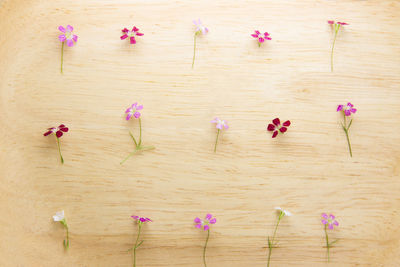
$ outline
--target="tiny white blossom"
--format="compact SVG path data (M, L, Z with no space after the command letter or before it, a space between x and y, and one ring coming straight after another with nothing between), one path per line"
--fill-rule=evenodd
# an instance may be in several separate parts
M64 210L60 211L56 212L57 213L53 216L53 220L56 222L64 220L65 216L64 218Z
M275 209L281 212L284 212L282 213L286 216L292 216L292 213L288 211L283 209L280 207L275 207Z

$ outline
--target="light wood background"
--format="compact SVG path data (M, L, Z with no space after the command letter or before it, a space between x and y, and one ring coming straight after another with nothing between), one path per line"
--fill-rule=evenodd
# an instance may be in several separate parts
M129 216L133 214L151 217L155 222L144 226L144 242L138 251L138 266L202 266L202 248L206 235L193 227L193 218L211 212L219 220L212 228L208 253L208 266L267 266L267 236L272 234L276 219L275 206L282 206L295 214L283 220L278 231L279 248L273 251L271 266L327 266L323 229L319 219L322 212L333 212L338 218L341 226L331 232L331 239L340 239L332 250L332 261L328 266L399 266L400 149L400 1L141 1L107 0L90 1L4 0L0 4L0 216L0 266L131 266L131 255L127 251L133 244L138 229ZM137 122L124 120L123 113L130 104L137 101L145 106L142 115L144 144L156 145L157 150L134 156L121 167L119 163L133 148L127 129L137 130ZM349 157L344 133L340 126L341 115L336 112L337 104L352 101L358 110L351 129L354 157ZM64 75L60 75L60 49L58 25L73 25L79 37L76 47L65 49ZM44 129L65 123L71 130L60 140L66 164L60 165L54 138L43 138ZM333 33L327 23L329 18L350 23L338 35L335 53L335 72L330 72L330 51ZM199 38L195 68L191 69L194 27L192 20L200 17L211 32ZM65 233L61 225L52 221L52 215L64 208L71 231L71 248L65 253L62 243ZM265 126L276 117L293 122L286 135L272 139ZM229 120L231 128L223 134L216 154L212 153L216 131L209 121L216 116ZM145 34L135 46L119 39L122 28L135 25ZM250 34L257 29L270 32L273 39L259 48Z

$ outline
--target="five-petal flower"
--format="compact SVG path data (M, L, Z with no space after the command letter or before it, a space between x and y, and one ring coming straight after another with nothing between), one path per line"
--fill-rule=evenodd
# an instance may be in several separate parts
M126 120L130 120L132 116L137 119L140 118L141 114L141 113L138 111L143 109L143 105L138 105L138 103L136 102L132 104L125 112L127 114L126 116Z
M210 226L208 225L213 224L217 223L216 222L216 218L212 218L214 217L210 214L207 214L204 220L203 220L198 217L197 217L194 219L195 227L201 229L203 226L203 228L205 231L209 230Z
M338 111L336 112L343 111L346 116L350 116L352 112L353 113L356 113L357 109L354 108L354 105L349 102L348 101L347 105L338 105L337 110Z
M339 226L339 224L337 220L336 220L334 215L333 214L329 214L329 217L326 213L322 213L322 218L321 220L322 224L327 225L328 225L328 228L332 230L334 228L334 224L336 226Z
M132 218L138 222L139 223L152 222L152 220L150 218L137 216L136 215L132 215L131 218Z
M267 40L271 40L270 34L267 32L261 33L260 31L256 30L254 34L251 34L251 36L257 39L259 47L260 45L261 47L261 43L264 43L266 39Z
M54 127L48 128L48 131L44 133L44 136L47 136L53 133L55 133L56 137L59 138L63 136L63 132L68 132L69 129L63 124L59 125L58 127Z
M291 123L289 120L285 121L281 126L280 120L279 118L275 118L272 122L274 123L272 124L268 124L268 128L267 126L268 131L273 131L272 138L275 138L278 134L279 132L284 133L287 131L287 127L289 127Z
M77 42L78 38L78 36L74 34L73 33L73 28L71 25L67 25L67 26L65 29L62 25L61 27L60 25L58 29L64 34L59 35L59 38L60 42L66 42L69 47L71 47Z
M131 31L126 28L125 28L122 30L123 34L120 38L122 40L123 40L129 37L130 39L130 44L136 44L136 41L135 36L143 36L144 34L139 32L139 29L135 26L134 26Z

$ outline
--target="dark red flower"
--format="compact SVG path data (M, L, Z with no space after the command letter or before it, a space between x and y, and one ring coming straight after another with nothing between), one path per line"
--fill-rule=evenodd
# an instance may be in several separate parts
M55 133L57 138L60 138L63 134L63 132L68 132L69 129L63 124L62 124L57 127L48 128L48 131L44 133L44 136L47 136L53 133Z
M281 133L285 133L287 131L287 127L289 127L291 123L290 122L289 120L285 121L281 126L280 120L279 118L275 118L272 122L273 122L273 124L269 124L267 128L268 130L268 131L273 131L272 138L275 138L278 134L280 130Z

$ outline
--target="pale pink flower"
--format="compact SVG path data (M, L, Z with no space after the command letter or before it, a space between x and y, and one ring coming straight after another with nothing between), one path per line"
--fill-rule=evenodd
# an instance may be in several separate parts
M130 120L132 116L135 118L140 118L141 114L141 113L138 111L143 109L143 105L138 105L138 104L136 101L132 106L128 108L125 112L127 114L126 116L126 120Z
M66 42L69 47L72 47L77 40L78 40L78 36L74 34L73 33L73 27L69 25L65 28L63 26L59 26L58 30L59 29L63 34L59 35L59 38L60 42Z
M329 215L329 217L326 213L322 213L322 218L321 222L325 225L328 225L328 228L332 230L334 228L334 224L336 226L339 226L339 224L337 220L335 220L335 216L332 214Z
M214 217L210 214L207 214L204 220L203 220L198 217L197 217L194 219L195 227L201 229L203 227L204 230L206 231L210 229L210 224L215 224L216 222L216 218L212 218Z

